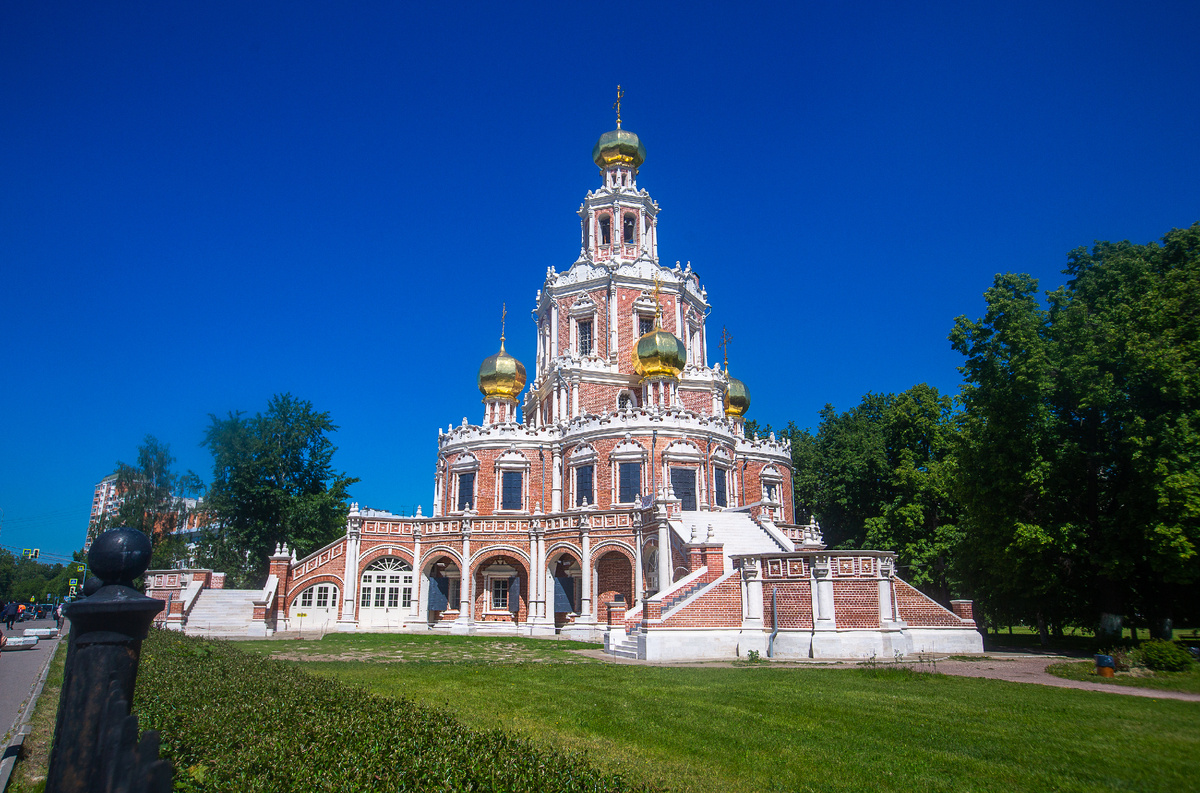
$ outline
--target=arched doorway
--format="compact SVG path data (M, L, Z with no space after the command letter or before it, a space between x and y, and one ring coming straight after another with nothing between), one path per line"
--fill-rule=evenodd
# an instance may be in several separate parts
M408 561L397 557L382 557L374 561L365 568L361 576L359 600L359 626L365 628L399 628L411 613L414 594L414 578L412 566Z
M429 563L426 569L428 580L428 593L426 607L427 622L431 625L441 622L452 621L458 617L461 601L461 570L454 558L442 555L436 558Z
M495 628L515 627L528 619L529 573L525 562L515 554L498 551L474 562L474 605L473 618L475 623L489 623Z
M326 582L310 586L295 595L289 611L290 627L300 631L310 630L324 632L332 629L338 618L339 587L335 584Z
M634 572L632 563L626 554L616 550L611 550L602 554L595 562L596 618L602 622L607 618L607 605L619 595L630 609L635 602L634 591Z
M547 610L552 614L555 627L560 628L572 622L580 613L582 594L582 567L577 557L569 551L563 550L547 555Z

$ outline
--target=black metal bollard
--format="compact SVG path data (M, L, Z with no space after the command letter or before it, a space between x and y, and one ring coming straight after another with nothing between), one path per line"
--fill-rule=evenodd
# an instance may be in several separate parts
M119 527L101 534L92 544L88 556L90 567L100 581L90 580L86 591L102 584L82 600L68 604L63 611L71 623L63 683L45 791L49 793L141 793L169 793L173 781L169 762L158 759L158 735L151 730L138 743L136 716L129 715L141 646L155 615L163 609L165 602L144 596L131 587L132 582L148 568L152 544L142 532Z

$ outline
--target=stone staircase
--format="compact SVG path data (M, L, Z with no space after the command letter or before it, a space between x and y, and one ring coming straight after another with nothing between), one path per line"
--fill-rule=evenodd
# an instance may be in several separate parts
M622 634L614 633L610 635L610 644L606 651L607 654L615 657L629 659L639 659L638 639L636 633L618 638Z
M261 597L262 590L203 589L198 596L187 620L184 630L186 634L219 638L226 637L242 637L261 634L261 620L256 624L253 618L254 610L254 600Z
M729 560L732 555L787 552L795 550L793 543L785 538L777 539L749 516L746 512L696 512L681 512L679 534L686 542L691 537L693 525L700 542L706 542L709 524L713 527L714 541L723 544L723 555L726 561L726 570L730 567Z

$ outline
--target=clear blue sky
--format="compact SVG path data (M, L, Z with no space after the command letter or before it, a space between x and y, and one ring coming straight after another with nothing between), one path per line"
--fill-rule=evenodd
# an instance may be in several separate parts
M896 3L547 5L279 2L19 2L0 5L0 367L4 430L0 435L0 545L67 554L83 541L92 487L150 433L170 444L180 467L210 477L210 457L199 444L210 413L262 410L271 394L289 391L330 412L338 425L336 466L364 480L351 491L365 505L395 509L431 503L437 427L481 416L476 367L497 345L500 303L509 303L509 351L533 363L532 300L548 266L567 268L578 254L577 206L599 182L590 147L612 125L615 85L625 86L624 119L649 150L639 181L660 202L661 257L693 262L714 304L709 326L730 329L732 363L753 394L752 419L814 426L822 404L848 409L867 391L899 391L923 381L957 394L959 358L945 340L956 315L978 316L994 273L1025 270L1056 287L1068 251L1098 239L1148 241L1200 219L1200 3Z

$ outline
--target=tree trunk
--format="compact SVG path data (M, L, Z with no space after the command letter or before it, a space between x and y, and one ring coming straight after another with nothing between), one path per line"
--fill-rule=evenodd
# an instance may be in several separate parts
M1039 634L1040 644L1044 647L1049 645L1049 634L1047 624L1044 615L1039 611L1037 614L1037 626Z

